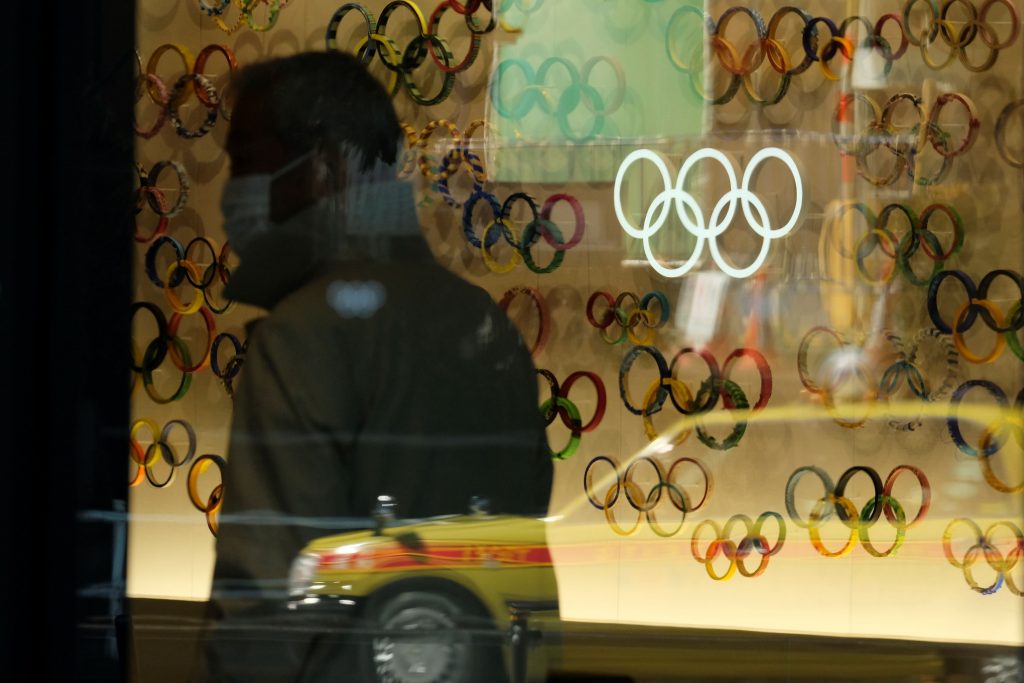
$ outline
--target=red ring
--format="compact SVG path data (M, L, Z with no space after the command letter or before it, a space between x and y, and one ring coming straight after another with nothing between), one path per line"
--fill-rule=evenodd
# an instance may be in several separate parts
M237 59L234 53L227 45L219 44L211 44L203 48L197 56L193 66L193 74L204 75L205 66L210 56L215 52L220 52L224 57L228 64L230 73L233 77L238 67ZM219 105L211 101L209 97L198 81L192 83L195 93L201 104L209 108L214 108Z
M588 299L586 306L586 316L590 324L596 328L604 330L615 321L615 301L609 292L601 291L595 291ZM599 323L594 316L594 305L598 298L602 298L606 301L608 306L603 318L603 322Z
M712 491L712 484L711 475L704 465L695 459L687 457L681 457L672 463L666 475L665 481L671 483L674 470L682 463L689 462L697 466L705 477L705 490L700 502L686 510L687 513L696 511L702 507L707 500Z
M908 48L909 41L900 16L893 13L882 15L875 24L874 31L876 38L881 38L881 30L885 23L890 20L895 21L900 29L901 37L900 48L891 54L891 59L895 61L902 57Z
M600 378L596 373L589 371L576 371L571 374L562 382L559 395L568 400L568 395L571 388L578 379L585 377L591 381L597 394L597 405L592 420L578 428L582 432L590 432L600 424L606 409L606 393L604 385ZM570 417L565 408L559 408L559 415L567 428L573 429Z
M136 242L143 243L149 242L159 236L165 234L170 220L166 214L168 210L166 199L162 191L155 187L144 185L138 189L140 199L143 193L147 193L155 197L160 213L158 214L159 218L156 228L149 236L142 235L138 229L138 218L135 219L135 229L133 237Z
M466 4L464 5L456 0L447 0L447 2L455 12L461 15L466 15L475 13L479 8L483 0L467 0Z
M525 286L519 286L507 290L498 305L505 313L514 297L519 294L527 294L532 298L538 311L540 320L538 332L533 345L530 350L530 355L535 356L543 349L547 341L549 332L550 314L546 303L543 297L537 289Z
M763 355L754 348L737 348L725 360L721 366L721 375L724 380L729 378L730 367L733 362L743 356L751 358L758 370L761 381L761 388L758 400L752 408L753 412L762 410L767 404L772 395L773 381L770 367ZM733 409L735 405L729 392L722 390L722 397L725 408Z
M213 342L216 335L216 322L212 313L204 304L199 310L204 320L208 335L207 345L205 354L192 367L185 367L181 355L178 351L175 344L168 344L168 352L174 365L182 372L189 373L200 371L209 365L210 361ZM167 333L169 337L175 337L181 321L184 315L176 311L168 321Z
M475 61L479 54L481 43L481 39L479 34L471 32L472 37L470 47L462 62L454 66L450 66L443 63L432 40L427 41L427 50L435 64L443 73L452 74L461 72L469 68ZM441 15L449 8L454 10L454 0L445 0L439 3L430 16L427 25L427 33L440 39L436 32L440 24ZM460 14L464 13L455 11Z
M908 464L902 464L895 467L887 477L883 490L883 497L891 498L895 481L900 471L905 470L915 475L922 489L922 499L921 506L914 520L905 522L908 528L923 520L930 508L931 502L931 490L930 483L923 471L916 467ZM883 510L889 522L894 523L898 520L890 505L884 504Z
M543 205L541 211L541 218L550 221L551 212L555 204L560 201L564 201L570 204L574 213L575 221L575 226L572 238L563 244L557 244L543 223L539 223L539 231L549 245L556 251L563 251L573 248L582 240L585 228L585 217L582 206L576 198L568 194L560 193L548 198Z

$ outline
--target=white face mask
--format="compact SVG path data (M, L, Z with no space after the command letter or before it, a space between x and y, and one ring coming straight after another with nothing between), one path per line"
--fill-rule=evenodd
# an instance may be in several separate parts
M224 219L224 229L233 251L243 258L246 250L255 238L270 231L274 226L270 218L271 202L270 198L271 186L276 179L297 167L313 154L306 152L273 173L253 174L229 179L223 190L221 200L221 208Z

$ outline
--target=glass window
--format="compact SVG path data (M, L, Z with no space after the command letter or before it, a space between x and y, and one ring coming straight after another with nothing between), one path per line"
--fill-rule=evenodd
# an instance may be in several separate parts
M446 0L441 3L301 0L140 0L137 6L136 209L126 590L132 614L130 645L142 681L223 675L253 679L407 681L543 680L558 676L628 680L775 680L1010 681L1022 676L1024 374L1022 368L1024 98L1019 6L1012 0L706 3L689 0Z

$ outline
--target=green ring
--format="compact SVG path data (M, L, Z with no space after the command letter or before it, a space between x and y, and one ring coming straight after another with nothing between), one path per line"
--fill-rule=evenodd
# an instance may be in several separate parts
M701 424L696 427L698 438L707 447L717 450L728 450L737 446L744 434L747 426L747 421L739 421L734 427L731 433L721 442L706 433ZM745 410L749 408L749 404L745 395L739 385L727 379L722 379L722 388L729 394L733 401L735 409Z
M1024 347L1017 335L1015 330L1009 330L1004 333L1007 344L1013 353L1024 363ZM1013 308L1008 312L1008 319L1012 320L1021 308L1021 303L1017 302Z
M413 79L412 70L408 65L416 60L407 61L410 55L422 49L423 42L429 40L437 47L446 66L450 68L453 55L445 40L432 34L414 36L402 55L402 63L401 80L411 99L416 103L422 106L431 106L441 103L450 95L455 83L455 73L445 73L441 89L434 97L428 98L424 97Z
M556 250L555 255L549 265L543 268L538 267L532 256L530 249L541 237L537 226L543 223L556 242L561 245L565 243L561 232L557 225L546 219L541 218L530 222L525 228L521 236L521 253L524 262L532 272L540 274L551 273L560 266L565 256L565 250Z
M182 378L176 391L168 398L163 398L156 394L153 388L153 382L151 362L156 355L158 346L164 340L158 337L151 342L144 354L142 369L144 388L149 397L158 404L167 404L180 399L184 397L190 387L192 375L188 372L182 372ZM178 336L172 336L166 340L176 345L182 357L183 365L188 366L192 363L187 345Z
M600 113L595 114L591 129L583 136L577 137L572 130L569 121L569 116L576 107L570 108L564 101L574 92L576 104L582 101L582 93L586 92L599 110L604 109L604 102L597 90L588 84L576 84L567 88L559 99L558 109L555 115L562 133L567 139L575 143L582 143L592 140L602 132L606 119L605 115Z
M904 248L904 241L908 239L918 239L919 235L925 238L931 248L937 253L941 253L941 245L935 235L925 228L920 227L904 233L896 250L897 265L906 280L915 286L924 286L929 285L934 276L944 268L945 260L933 260L933 269L925 278L920 278L913 272L909 261L913 254L908 254Z
M538 96L536 92L527 88L522 94L519 104L516 108L510 109L505 106L499 94L500 86L504 72L513 67L517 67L522 71L528 86L534 81L536 75L529 63L521 59L507 59L498 64L491 88L491 101L500 116L507 119L517 121L522 119L533 109L534 103Z
M570 419L574 426L572 430L570 438L566 446L560 451L551 451L551 456L553 460L565 460L573 456L580 445L581 437L581 433L579 427L582 423L580 413L577 407L570 400L560 396L554 399L555 405L568 411ZM552 399L547 399L540 407L540 411L543 416L551 409Z

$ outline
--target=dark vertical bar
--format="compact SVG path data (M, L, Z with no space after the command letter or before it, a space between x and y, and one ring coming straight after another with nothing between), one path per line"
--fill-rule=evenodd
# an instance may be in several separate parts
M114 541L110 522L80 522L83 511L113 512L114 501L125 497L124 433L128 418L125 363L130 342L126 311L130 293L132 177L132 92L135 4L129 0L105 0L70 6L59 3L16 3L7 9L8 60L5 104L0 110L3 149L2 192L4 246L0 253L0 351L4 360L1 449L8 470L3 475L5 624L4 659L9 668L21 662L36 680L117 680L120 676L110 613L124 598L104 589L111 584Z

